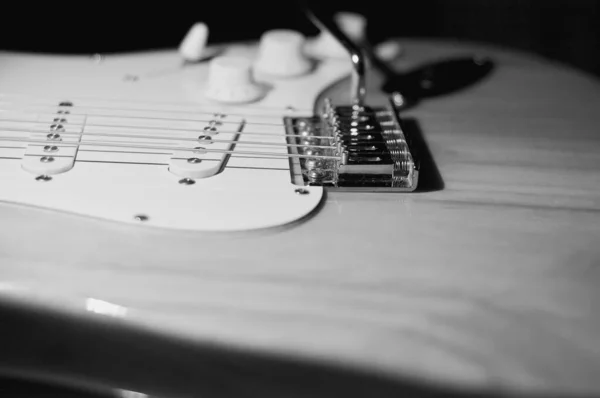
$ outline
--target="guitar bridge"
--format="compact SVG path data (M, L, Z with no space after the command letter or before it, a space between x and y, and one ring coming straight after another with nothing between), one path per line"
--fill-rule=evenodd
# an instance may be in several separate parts
M293 182L298 185L324 186L333 189L357 191L414 191L418 185L419 167L417 155L410 136L403 130L401 120L392 102L388 107L373 108L367 107L335 106L327 99L319 115L311 117L286 117L285 121L290 160L290 167Z

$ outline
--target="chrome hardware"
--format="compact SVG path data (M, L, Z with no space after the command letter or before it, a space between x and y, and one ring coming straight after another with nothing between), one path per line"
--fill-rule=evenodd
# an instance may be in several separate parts
M57 133L51 133L47 134L47 140L52 140L56 141L57 140L61 140L61 135Z
M178 180L179 184L186 185L191 185L195 184L195 180L190 178L184 178L182 179Z
M134 216L134 220L142 222L148 221L147 220L150 218L146 215L140 214Z
M52 177L47 175L40 175L35 178L36 181L42 181L46 182L47 181L51 181L52 179Z
M291 159L292 181L297 185L312 185L323 186L333 189L364 191L415 191L418 182L419 168L415 150L411 146L412 139L403 129L394 102L391 98L388 106L375 108L365 107L359 109L353 106L334 106L330 100L325 100L324 107L317 117L288 117L284 118L290 155L303 154L302 158ZM319 158L323 154L334 158ZM302 181L298 181L298 174L302 175Z
M197 164L202 162L202 160L198 158L188 158L187 161L188 163Z
M297 188L296 190L295 188L295 193L299 195L306 195L310 193L311 192L307 189L303 188Z
M49 163L54 161L55 159L54 157L50 156L44 156L40 158L40 162L45 163Z

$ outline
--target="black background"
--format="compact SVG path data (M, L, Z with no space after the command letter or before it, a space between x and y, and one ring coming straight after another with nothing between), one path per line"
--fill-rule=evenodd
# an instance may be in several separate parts
M210 26L210 42L220 42L257 38L266 30L276 28L289 28L312 34L318 32L300 12L293 1L197 1L191 2L170 1L141 3L92 1L73 3L58 2L5 4L0 31L0 48L14 50L65 53L107 53L177 46L191 25L197 21L204 21ZM369 18L368 34L372 41L377 42L391 36L408 37L445 37L497 44L536 52L547 57L566 62L600 76L600 1L590 0L402 0L322 1L325 8L361 12Z

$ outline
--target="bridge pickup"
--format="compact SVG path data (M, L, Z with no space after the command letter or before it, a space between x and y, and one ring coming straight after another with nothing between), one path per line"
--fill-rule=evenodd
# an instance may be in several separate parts
M414 191L418 186L419 166L416 151L413 147L411 137L403 130L401 120L395 107L392 102L386 107L357 109L347 106L335 106L327 99L320 115L309 117L286 117L285 121L293 182L299 185L318 185L334 189L354 191L386 191L401 192Z

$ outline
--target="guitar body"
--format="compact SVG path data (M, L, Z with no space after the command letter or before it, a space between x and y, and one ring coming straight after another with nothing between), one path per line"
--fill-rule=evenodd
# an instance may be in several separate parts
M600 393L600 343L599 286L600 186L600 83L587 76L539 58L500 49L450 42L404 41L406 56L396 65L400 70L438 59L469 54L485 55L495 62L494 72L480 83L449 95L427 100L401 114L407 127L420 130L427 145L421 172L420 191L405 194L319 191L319 199L291 222L264 228L232 232L177 229L94 217L12 201L0 204L0 286L3 318L0 368L10 374L21 374L175 397L204 393L292 396L360 396L368 386L369 396L399 396L404 391L427 394L436 391ZM320 92L350 70L341 64L315 87L284 82L267 104L311 108ZM161 83L145 86L143 77L120 94L119 101L193 101L193 95L177 99L172 89L161 99ZM99 78L121 76L157 54L135 54L116 59ZM368 101L374 104L385 104L386 97L377 90L382 80L374 71L370 76ZM348 81L342 81L319 96L347 102ZM48 69L48 79L54 79L50 97L60 97L62 71ZM28 70L12 68L2 79L23 82ZM112 204L121 193L108 183L102 188ZM112 97L101 83L88 97ZM30 65L60 62L31 55ZM173 51L165 59L175 67L177 54ZM36 87L28 86L26 96L36 96Z

